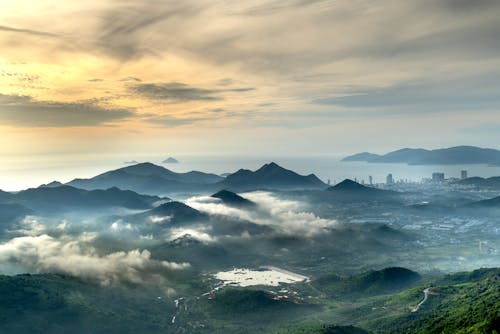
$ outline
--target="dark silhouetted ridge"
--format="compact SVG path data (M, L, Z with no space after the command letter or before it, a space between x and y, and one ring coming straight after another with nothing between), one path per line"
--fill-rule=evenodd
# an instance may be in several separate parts
M206 215L195 209L181 202L172 201L163 204L155 208L140 214L133 216L136 217L140 217L144 218L153 217L168 217L164 222L175 224L177 223L188 222L206 217Z
M224 203L228 205L239 206L243 206L247 207L256 205L255 204L255 203L243 197L242 197L235 193L224 189L210 196L212 197L221 199Z
M350 179L346 179L332 187L328 188L328 190L337 191L369 191L371 188L365 186L354 181Z
M226 188L233 189L242 189L246 190L259 189L315 189L324 188L326 185L313 174L308 175L306 176L300 175L290 170L284 168L273 162L264 165L255 171L253 171L242 169L232 174L227 176L225 180L221 181L219 184Z
M11 197L10 201L19 203L35 210L48 211L56 210L59 211L66 211L76 209L90 209L110 207L123 207L133 209L146 209L150 207L161 198L154 196L142 195L132 191L119 189L115 187L104 190L92 190L90 191L64 185L66 186L33 188L25 190L15 194Z

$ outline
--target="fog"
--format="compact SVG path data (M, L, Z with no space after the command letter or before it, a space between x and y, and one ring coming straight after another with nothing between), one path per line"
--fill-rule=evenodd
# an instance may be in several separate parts
M269 192L260 191L256 192L251 192L240 194L244 197L257 204L257 209L253 208L237 208L226 205L219 199L208 197L192 197L185 202L192 207L204 212L214 215L223 215L245 220L251 221L258 224L272 227L278 233L287 235L308 236L313 236L322 233L327 229L334 227L337 224L335 220L324 219L307 210L307 205L298 201L283 199Z

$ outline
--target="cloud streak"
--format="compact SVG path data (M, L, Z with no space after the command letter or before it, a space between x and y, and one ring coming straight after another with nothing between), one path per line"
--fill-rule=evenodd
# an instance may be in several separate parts
M211 101L220 100L221 98L216 96L216 91L212 90L193 87L183 83L175 82L170 82L166 83L149 83L137 84L130 87L129 91L153 100L166 100L175 102L196 101Z
M0 31L16 33L28 34L30 35L46 37L59 37L59 35L47 32L34 30L18 28L9 27L9 26L0 25Z
M91 104L83 103L69 103L49 101L38 101L29 96L13 95L8 95L0 94L0 122L4 125L26 126L37 127L60 127L83 126L92 126L101 125L123 120L134 116L133 112L123 109L108 109Z

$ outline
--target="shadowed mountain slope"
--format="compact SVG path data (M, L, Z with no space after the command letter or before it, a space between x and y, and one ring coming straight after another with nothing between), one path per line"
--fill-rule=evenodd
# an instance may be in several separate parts
M303 176L282 167L273 162L271 162L254 171L242 169L228 176L222 181L217 184L224 188L234 190L280 189L320 189L327 186L318 178L313 174Z

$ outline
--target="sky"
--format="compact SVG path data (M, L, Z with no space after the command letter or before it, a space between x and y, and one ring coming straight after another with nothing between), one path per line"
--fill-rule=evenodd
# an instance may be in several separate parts
M3 158L41 156L63 159L67 155L104 156L111 154L139 154L243 155L247 154L273 156L341 155L364 151L383 153L402 147L438 148L464 144L499 148L500 134L500 0L286 0L228 0L89 0L85 1L1 0L0 5L0 154Z

